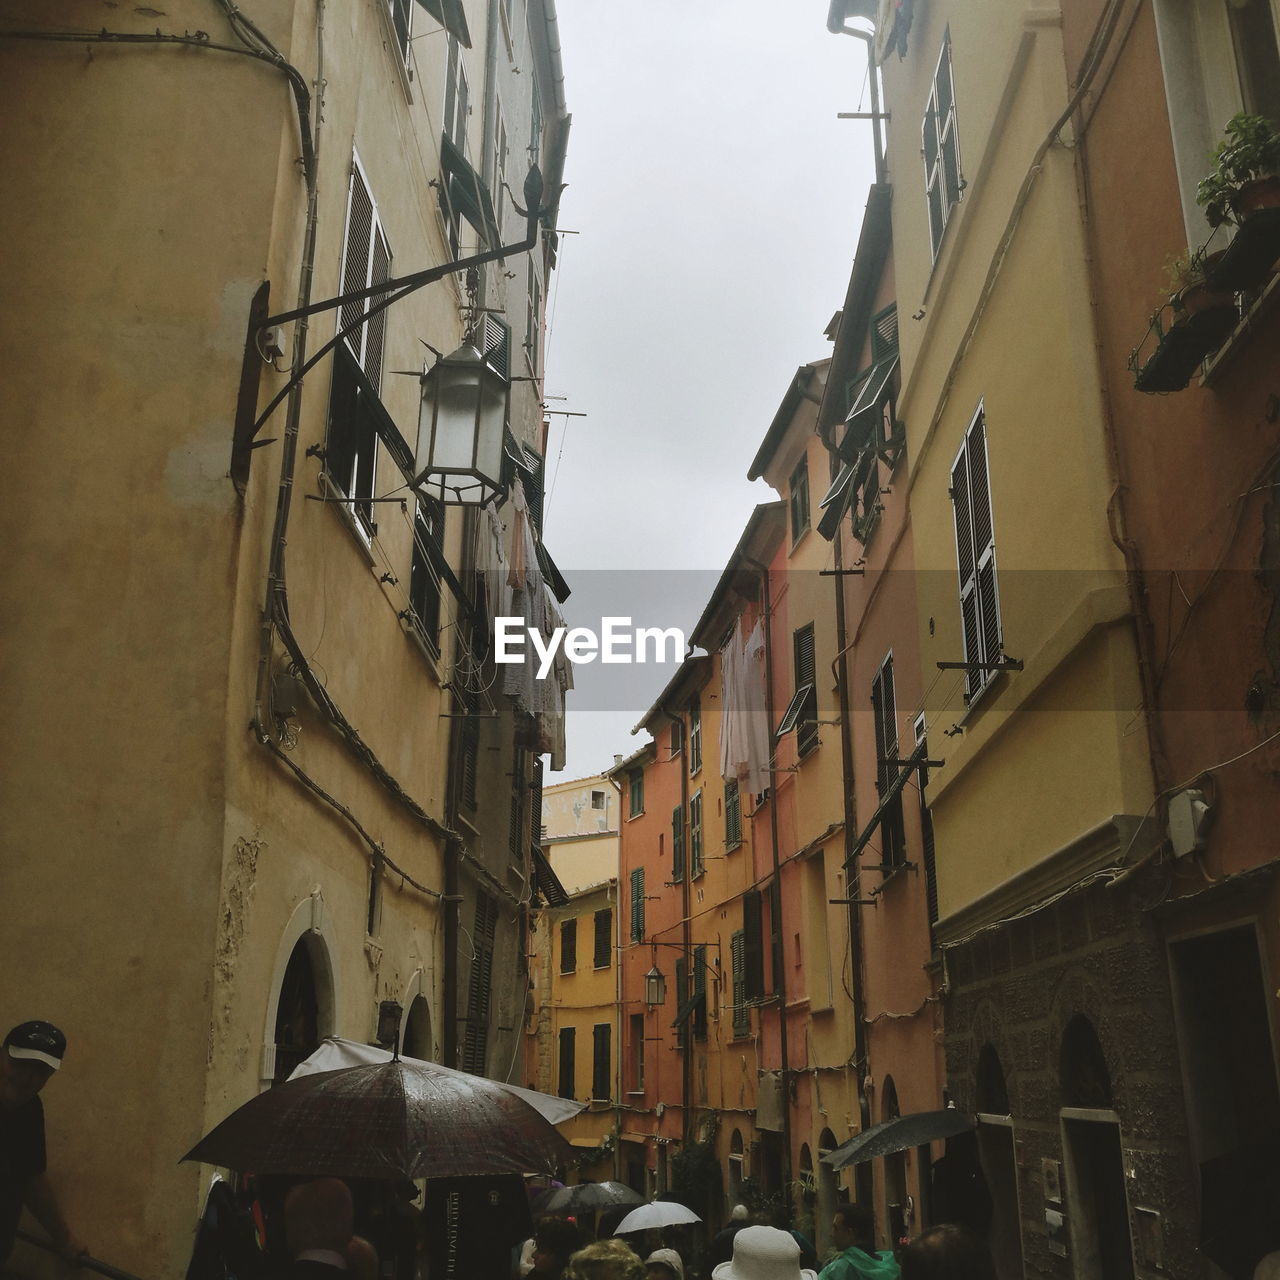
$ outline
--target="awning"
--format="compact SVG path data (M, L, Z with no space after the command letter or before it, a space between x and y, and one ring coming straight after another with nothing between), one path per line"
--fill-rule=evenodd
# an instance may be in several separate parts
M493 248L502 244L490 193L480 176L446 133L441 135L441 196L449 211L466 219L486 246Z
M822 1162L837 1170L850 1165L893 1154L977 1128L975 1117L969 1113L949 1108L941 1110L900 1116L868 1128L821 1157Z
M471 48L471 40L461 0L417 0L420 6L437 21L466 48Z
M891 392L891 381L899 366L899 359L896 354L875 365L863 381L846 418L846 430L838 448L839 455L846 462L853 463L866 445L874 441L883 407Z

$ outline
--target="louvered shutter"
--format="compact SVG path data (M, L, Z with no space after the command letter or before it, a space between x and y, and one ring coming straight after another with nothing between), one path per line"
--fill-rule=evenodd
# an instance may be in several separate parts
M741 821L741 807L739 783L735 778L725 782L724 802L725 808L725 839L727 847L732 848L742 842Z
M611 1097L611 1025L607 1024L594 1024L593 1031L593 1068L592 1099L606 1101Z
M477 893L475 919L472 941L473 948L463 1051L463 1070L483 1075L486 1063L492 977L492 965L496 931L497 903L484 893Z
M562 1027L559 1032L559 1071L558 1092L561 1097L571 1099L575 1098L575 1027Z
M776 993L780 986L780 979L783 969L783 944L781 895L780 882L776 877L768 886L770 929L771 982L768 990L770 994Z
M759 998L764 995L762 913L761 893L753 889L743 893L744 976L746 997Z
M672 867L671 876L673 881L678 881L684 878L684 837L683 806L676 806L673 811L672 820Z
M796 631L793 638L795 682L796 691L809 685L810 692L801 708L797 723L797 750L802 757L818 744L816 680L816 656L813 624L809 624Z
M877 791L882 797L890 790L900 773L899 766L890 762L899 756L899 748L893 663L890 655L884 662L872 683L872 700L877 752ZM881 820L881 852L883 865L897 865L905 858L905 844L901 790L885 808Z
M570 919L561 922L560 935L560 974L570 974L576 972L576 945L577 919Z
M693 950L693 987L692 994L700 998L700 1003L695 1006L692 1015L694 1038L701 1040L706 1039L708 1018L706 972L707 974L706 945L696 945Z
M633 942L643 942L645 931L645 880L644 867L631 870L631 918L630 937Z
M750 1034L750 1017L746 1002L747 994L745 948L745 935L743 931L735 931L731 937L732 996L733 1003L732 1022L734 1037Z
M995 663L1002 651L993 526L984 418L980 410L966 435L965 443L952 469L952 493L956 532L965 661L969 663ZM966 697L971 699L983 689L993 674L990 669L974 668L967 673Z
M611 961L612 947L612 909L607 908L594 913L594 936L593 967L598 969L608 967Z
M691 876L696 877L702 874L704 870L702 838L702 794L699 790L690 800L690 848L689 855Z

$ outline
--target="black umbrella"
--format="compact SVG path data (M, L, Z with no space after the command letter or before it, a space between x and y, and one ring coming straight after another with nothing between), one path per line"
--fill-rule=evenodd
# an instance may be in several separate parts
M1280 1137L1244 1146L1201 1164L1201 1229L1199 1251L1232 1276L1249 1280L1261 1256L1280 1248Z
M610 1208L637 1206L645 1202L644 1197L625 1184L616 1181L582 1183L548 1190L535 1203L535 1210L539 1215L572 1214L597 1211Z
M871 1127L854 1136L822 1157L822 1162L836 1169L899 1152L974 1129L977 1123L972 1115L952 1108L900 1116Z
M309 1075L284 1083L250 1100L215 1127L183 1158L255 1173L405 1179L548 1172L572 1158L574 1150L541 1114L498 1083L424 1062L394 1061Z

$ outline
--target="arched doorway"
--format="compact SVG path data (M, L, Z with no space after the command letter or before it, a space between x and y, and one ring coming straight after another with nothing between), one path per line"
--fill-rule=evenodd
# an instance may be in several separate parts
M430 1008L426 998L419 994L412 999L404 1025L401 1052L404 1057L415 1058L423 1060L433 1060L433 1050Z
M1070 1232L1076 1275L1081 1280L1129 1280L1133 1275L1133 1259L1119 1120L1113 1106L1111 1077L1104 1050L1092 1022L1083 1014L1075 1014L1064 1028L1059 1057L1059 1078L1068 1221L1060 1227Z
M975 1096L979 1120L976 1136L979 1160L991 1199L991 1219L988 1237L1000 1280L1020 1280L1024 1274L1013 1123L1005 1073L997 1051L989 1041L982 1047L977 1060Z
M794 1226L812 1240L814 1236L817 1195L817 1187L812 1154L808 1143L803 1143L800 1148L798 1164L799 1168L798 1191L794 1208L795 1213Z
M315 967L305 936L296 942L288 960L280 987L274 1027L275 1066L272 1085L283 1083L296 1067L318 1047L324 1034L321 1029L320 1004Z
M889 1232L889 1247L894 1247L909 1233L910 1219L906 1163L907 1157L905 1152L897 1152L885 1157L885 1202L887 1218L882 1225ZM898 1118L901 1113L895 1083L892 1076L886 1075L883 1091L883 1113L881 1119L886 1121Z

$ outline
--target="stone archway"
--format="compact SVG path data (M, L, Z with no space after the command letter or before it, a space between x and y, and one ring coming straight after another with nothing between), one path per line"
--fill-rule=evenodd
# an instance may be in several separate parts
M318 889L296 906L281 936L271 982L264 1029L264 1048L261 1075L263 1085L279 1084L326 1037L335 1034L337 1001L335 974L323 911L323 898Z

